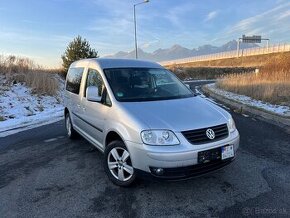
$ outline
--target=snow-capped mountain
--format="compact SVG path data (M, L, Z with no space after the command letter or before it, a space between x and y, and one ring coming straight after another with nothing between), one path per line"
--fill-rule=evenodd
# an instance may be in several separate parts
M197 48L189 49L177 44L172 46L171 48L164 49L160 48L151 53L146 52L143 50L139 48L138 51L138 55L140 59L145 59L155 61L162 61L171 60L189 57L209 54L228 51L235 50L237 47L237 42L236 40L232 40L223 45L219 47L211 45L206 45L200 46ZM113 55L107 56L105 57L116 58L135 58L135 50L128 52L120 51ZM260 47L256 44L252 43L241 43L240 46L241 49L256 47Z

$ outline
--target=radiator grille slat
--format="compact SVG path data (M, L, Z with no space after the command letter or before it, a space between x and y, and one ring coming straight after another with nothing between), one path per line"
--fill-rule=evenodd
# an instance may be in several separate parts
M185 131L181 132L188 141L192 144L202 144L210 142L212 142L224 139L225 138L228 136L228 129L227 124L223 124L221 125L213 126L211 127L193 130ZM207 137L206 132L207 129L212 129L215 133L215 138L213 139L212 140Z

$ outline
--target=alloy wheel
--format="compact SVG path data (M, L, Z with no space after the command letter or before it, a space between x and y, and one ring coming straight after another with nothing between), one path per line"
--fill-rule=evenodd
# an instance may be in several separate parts
M134 171L131 161L129 152L125 149L120 147L115 147L109 152L107 160L108 167L111 173L114 177L120 181L124 182L129 180L133 175Z

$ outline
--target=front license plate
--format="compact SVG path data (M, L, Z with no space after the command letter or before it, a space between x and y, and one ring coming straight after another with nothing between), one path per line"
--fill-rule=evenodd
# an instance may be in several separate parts
M219 147L217 148L216 148L208 150L198 152L198 163L207 163L213 161L220 160L221 158L221 148Z
M220 149L222 149L221 152L221 159L223 160L229 158L234 157L234 150L233 145L227 145L229 146L225 146Z

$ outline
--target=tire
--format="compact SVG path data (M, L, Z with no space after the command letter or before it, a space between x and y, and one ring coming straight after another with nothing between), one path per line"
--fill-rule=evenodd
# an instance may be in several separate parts
M65 125L67 133L68 138L73 139L77 138L78 135L76 131L74 130L71 120L69 113L66 113L65 118Z
M112 141L106 148L104 154L104 168L106 173L109 178L114 184L119 186L126 187L132 185L136 179L136 173L132 165L131 159L128 150L125 145L122 141Z

